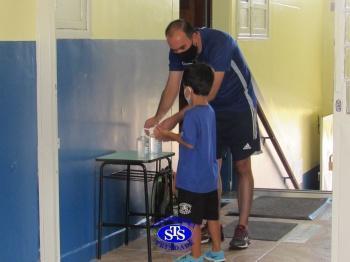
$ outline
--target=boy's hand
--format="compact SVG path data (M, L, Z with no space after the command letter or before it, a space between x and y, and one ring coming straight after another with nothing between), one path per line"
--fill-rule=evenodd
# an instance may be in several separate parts
M184 146L190 149L193 149L194 147L194 146L186 142L180 137L179 138L178 142Z
M156 139L164 141L168 141L167 137L166 136L167 132L170 132L164 129L162 129L158 126L156 126L153 131L153 134Z

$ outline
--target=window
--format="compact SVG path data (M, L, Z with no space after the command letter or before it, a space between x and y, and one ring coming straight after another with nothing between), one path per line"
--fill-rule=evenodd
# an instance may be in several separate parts
M237 15L238 38L264 38L268 37L269 19L269 0L238 0Z
M89 8L90 0L56 0L56 26L58 37L63 37L64 39L66 35L68 37L81 36L88 36L89 30Z

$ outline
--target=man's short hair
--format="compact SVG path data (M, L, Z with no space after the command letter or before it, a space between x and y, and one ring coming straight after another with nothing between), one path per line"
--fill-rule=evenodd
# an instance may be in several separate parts
M186 66L184 70L183 75L182 81L184 86L190 86L195 94L200 95L207 96L209 93L211 89L214 79L214 70L208 65L204 63L197 63Z
M171 36L174 31L177 30L181 30L185 33L188 38L192 38L192 36L195 31L194 27L188 22L182 19L178 19L168 23L170 24L166 27L165 34L167 36Z

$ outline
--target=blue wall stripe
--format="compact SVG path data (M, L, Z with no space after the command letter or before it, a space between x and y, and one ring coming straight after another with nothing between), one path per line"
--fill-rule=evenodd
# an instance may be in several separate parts
M0 261L22 262L27 261L39 261L39 235L38 202L37 155L37 132L36 87L36 59L35 42L0 42L0 181L0 205L1 209L0 224L1 244Z
M57 44L58 74L58 122L60 142L59 161L61 252L63 261L88 261L96 257L97 222L98 178L99 166L95 162L95 157L117 150L126 150L135 149L137 137L142 129L145 119L155 113L159 98L167 76L167 47L165 41L89 40L59 40ZM125 184L121 181L111 181L105 187L105 211L104 215L108 221L122 221L124 213ZM132 209L144 208L143 183L132 183ZM124 232L104 240L103 253L122 244ZM118 229L104 229L104 236L114 234ZM138 236L139 232L135 230L133 238ZM135 218L135 222L141 218Z

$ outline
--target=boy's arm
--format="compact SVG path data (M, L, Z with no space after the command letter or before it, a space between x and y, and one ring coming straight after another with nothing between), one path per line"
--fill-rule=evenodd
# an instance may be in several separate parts
M169 130L161 129L158 127L157 126L154 130L154 134L157 139L171 141L176 141L186 147L192 149L193 147L193 145L187 143L181 138L180 134L177 134L170 131Z
M188 105L175 114L162 121L159 125L162 129L171 130L181 121L183 120L185 112L186 111L192 107Z

